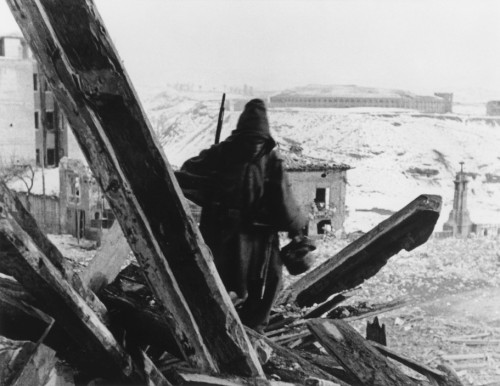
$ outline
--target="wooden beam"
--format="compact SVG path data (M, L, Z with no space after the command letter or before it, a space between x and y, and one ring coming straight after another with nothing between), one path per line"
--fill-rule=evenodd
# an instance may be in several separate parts
M273 354L268 364L266 364L266 370L276 374L280 376L283 381L294 382L302 384L310 377L315 377L337 383L341 386L349 386L349 384L328 373L300 356L296 351L284 347L274 342L270 339L248 328L247 332L252 342L263 341L272 348Z
M39 228L35 220L31 215L24 207L16 195L10 191L3 181L0 181L0 201L9 212L22 229L27 233L35 244L50 261L60 272L63 276L84 299L104 323L108 323L107 311L105 307L95 295L95 294L84 285L80 279L79 275L74 272L58 249Z
M322 319L313 319L306 323L321 345L344 367L350 377L358 381L360 385L373 386L398 386L402 385L413 386L422 385L422 384L408 377L390 363L360 335L351 327L346 323L342 321L338 321Z
M14 277L32 296L36 298L41 309L55 319L57 323L78 343L80 348L89 355L89 360L93 361L97 374L108 376L115 380L138 382L149 382L148 376L142 363L136 363L118 344L111 333L101 321L96 314L66 280L59 271L40 250L29 236L16 222L0 201L0 270Z
M165 316L186 358L192 365L204 370L262 377L263 372L229 297L224 288L209 252L194 221L171 168L152 131L149 123L97 10L92 1L68 0L6 0L52 88L58 102L66 116L93 172L114 212L129 243L144 271L155 296L164 307Z
M389 258L403 249L409 251L426 242L432 233L441 209L441 197L433 195L421 195L405 207L350 244L334 256L301 278L284 291L280 297L279 303L294 303L301 307L323 302L331 295L353 288L378 272L387 262Z
M425 376L430 380L436 380L434 381L444 382L448 376L445 372L437 370L425 365L418 362L412 359L399 354L384 345L378 343L373 341L369 341L370 345L378 350L381 354L398 362L403 364L413 370Z

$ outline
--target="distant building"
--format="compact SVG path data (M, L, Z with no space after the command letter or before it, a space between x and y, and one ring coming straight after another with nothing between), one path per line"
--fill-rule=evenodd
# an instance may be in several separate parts
M63 158L60 163L59 171L60 179L59 205L60 221L60 228L63 233L69 233L76 237L98 240L100 239L102 229L106 229L110 228L115 218L96 181L93 177L88 167L78 160Z
M390 90L353 86L355 85L339 86L331 86L311 85L283 92L277 95L270 97L270 107L298 107L321 108L340 108L369 107L413 109L423 113L447 113L452 112L453 98L453 93L437 93L433 96L421 96L413 94L407 91L397 90Z
M447 237L451 236L456 237L467 237L471 234L474 234L479 237L496 237L500 236L500 224L484 223L472 223L467 206L467 196L468 190L467 185L469 181L463 170L463 162L461 162L461 171L457 174L454 182L455 186L454 194L453 207L449 215L449 219L443 226L443 233L437 237Z
M469 181L463 171L463 162L462 164L461 172L457 173L455 181L454 180L455 188L454 193L453 208L449 215L449 220L443 225L443 231L451 231L454 237L466 237L473 231L473 226L467 206L467 196L468 190L467 185Z
M38 165L43 164L48 167L57 166L62 157L70 155L74 158L84 158L72 134L66 119L55 101L53 94L44 78L25 41L21 36L2 36L0 40L0 156L4 163L20 160L35 160Z
M492 116L500 116L500 100L495 100L487 102L486 107L486 114Z
M18 160L35 160L35 150L36 146L34 114L35 106L33 95L33 62L29 56L29 52L23 39L15 36L2 36L0 42L0 165Z
M292 147L287 151L280 149L280 155L287 171L294 195L302 209L309 215L309 223L307 227L308 234L312 236L342 230L346 215L345 205L347 178L346 173L351 167L345 164L340 164L303 155L299 147Z

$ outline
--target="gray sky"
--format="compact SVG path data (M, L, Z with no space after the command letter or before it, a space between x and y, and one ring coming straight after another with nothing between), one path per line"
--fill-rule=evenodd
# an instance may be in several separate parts
M188 82L212 85L240 85L247 84L266 89L276 89L312 83L343 84L401 88L417 91L453 91L466 88L481 88L500 91L500 1L430 0L333 0L329 1L231 0L95 0L129 73L138 88L150 87L159 88L168 82ZM11 32L17 28L5 3L0 0L0 33Z

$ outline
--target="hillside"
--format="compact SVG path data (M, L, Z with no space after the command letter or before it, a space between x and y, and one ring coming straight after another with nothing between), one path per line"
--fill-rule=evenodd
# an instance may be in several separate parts
M453 178L460 167L459 162L465 161L465 171L470 174L469 207L473 221L480 223L500 223L500 127L495 123L465 113L441 116L424 115L411 110L394 110L370 108L344 109L322 109L288 108L270 110L269 115L273 134L278 142L286 144L301 144L305 154L346 163L354 168L348 172L348 185L347 202L349 217L346 224L346 230L367 230L380 221L391 211L397 210L421 193L432 193L443 195L444 207L438 224L439 230L447 218L453 201ZM170 162L179 167L185 159L196 154L213 142L219 106L220 95L210 94L185 94L169 90L147 101L146 110ZM240 112L226 111L222 139L235 128Z

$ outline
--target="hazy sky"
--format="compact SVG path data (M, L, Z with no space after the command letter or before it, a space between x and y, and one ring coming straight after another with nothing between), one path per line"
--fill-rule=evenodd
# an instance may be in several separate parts
M275 89L311 83L351 84L433 91L452 91L465 88L480 88L500 90L500 1L380 0L283 1L211 0L95 0L129 73L137 87L160 87L168 82L188 82L215 85L249 84L260 88ZM0 33L11 32L17 28L5 3L0 0Z

